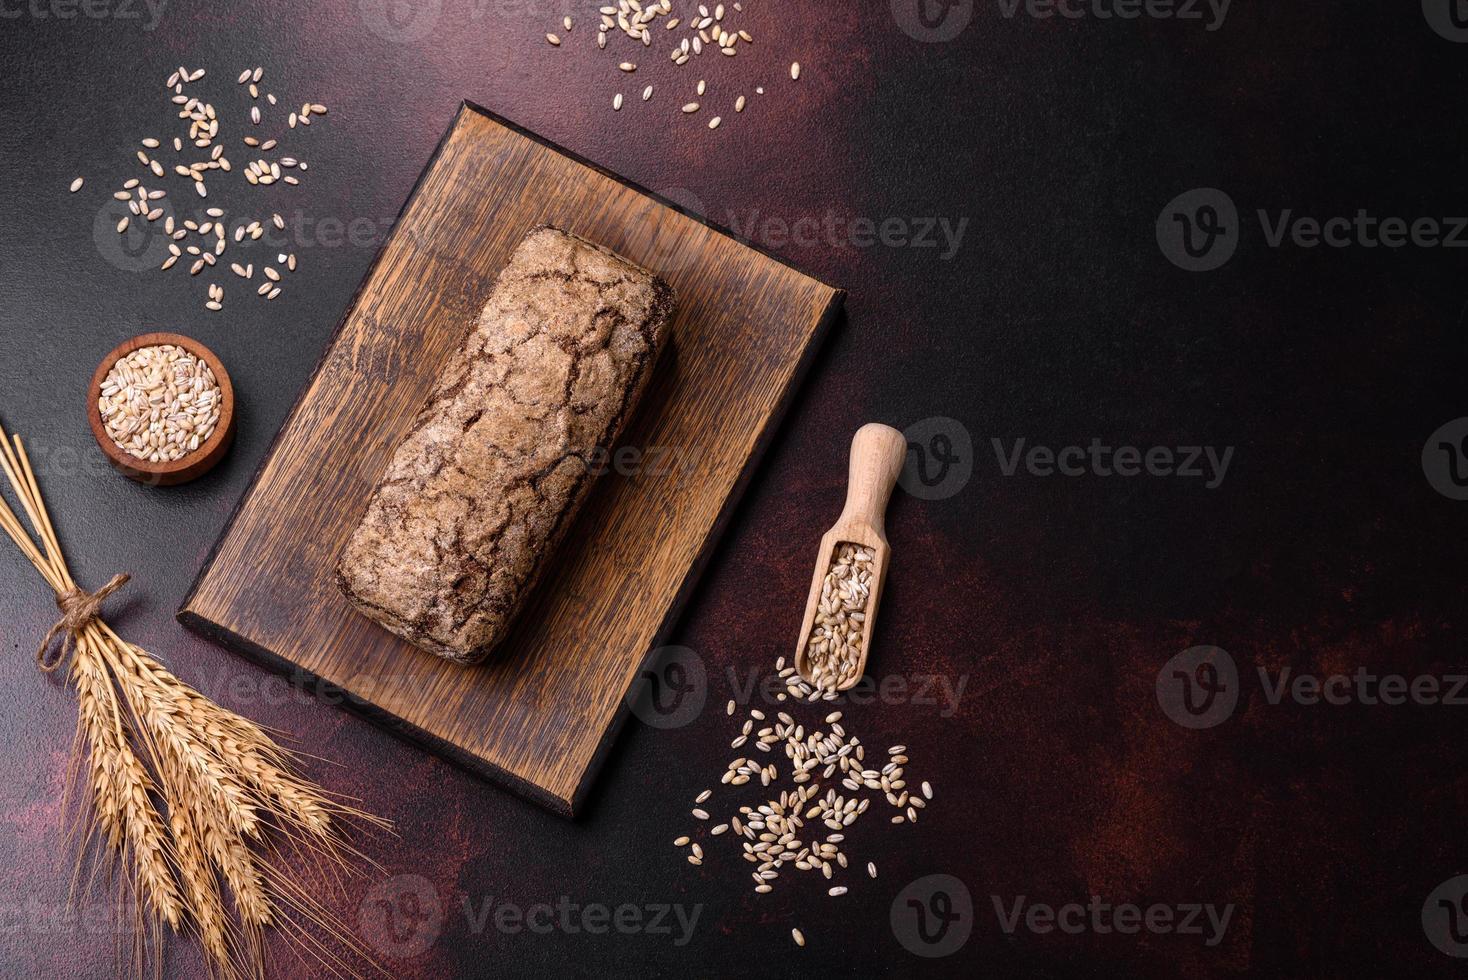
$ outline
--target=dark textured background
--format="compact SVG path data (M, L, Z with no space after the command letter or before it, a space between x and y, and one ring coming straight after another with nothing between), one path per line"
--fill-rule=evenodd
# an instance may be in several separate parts
M0 419L28 437L78 575L92 585L125 568L135 580L109 618L215 699L300 738L313 776L397 824L399 837L362 842L380 866L330 904L407 977L915 973L1004 976L1438 975L1461 967L1429 944L1420 915L1431 890L1468 867L1462 815L1468 788L1452 739L1464 707L1268 704L1253 669L1449 675L1463 669L1461 561L1468 509L1431 489L1419 458L1430 432L1464 412L1463 252L1447 248L1269 248L1253 212L1416 217L1463 215L1465 45L1437 36L1417 4L1235 4L1217 32L1196 21L1011 18L987 0L953 41L923 44L898 27L913 5L745 2L753 49L673 72L659 42L632 83L591 45L594 3L464 0L398 5L399 20L383 21L380 2L167 4L151 31L146 7L115 0L92 10L142 16L61 19L42 1L0 4ZM697 651L712 678L704 717L670 732L629 724L581 822L559 821L181 631L171 617L461 98L469 98L729 226L850 294L847 318L829 339L673 639ZM851 854L882 869L837 901L805 875L760 898L723 847L694 870L668 844L727 750L728 671L768 666L796 631L814 543L840 507L848 436L869 419L906 426L934 416L954 418L971 437L973 476L958 494L929 502L899 492L889 517L895 563L877 640L876 673L966 683L956 714L913 702L848 707L848 722L876 747L901 739L939 799L914 828L858 823ZM300 271L270 305L226 277L225 312L203 311L204 278L120 269L93 240L94 215L123 178L138 175L135 138L173 133L162 80L178 62L211 70L200 86L224 112L230 156L243 165L241 68L262 64L282 103L327 102L331 116L286 143L312 166L304 186L262 194L220 184L221 203L304 216ZM54 611L39 581L6 543L0 566L0 910L0 975L97 976L112 970L112 938L50 918L68 892L57 799L74 717L72 693L30 664ZM82 386L100 357L122 338L154 327L192 333L223 356L242 396L238 447L217 473L177 491L145 489L103 470L83 417ZM1222 486L1176 478L1002 476L990 439L1236 447ZM1235 904L1226 937L1003 932L990 896L1060 905L1096 894L1111 902ZM704 903L695 937L472 931L464 903ZM1153 234L1165 203L1195 186L1225 189L1245 219L1237 254L1217 272L1187 273L1167 261ZM1233 717L1208 731L1174 725L1159 708L1153 683L1166 660L1196 643L1227 648L1245 676ZM956 956L925 962L902 949L887 919L902 886L929 873L957 875L974 896L973 936ZM782 237L780 225L826 218L967 221L959 250ZM725 99L762 81L769 93L714 134L671 111L702 74ZM168 948L168 976L204 975L190 943ZM539 40L569 5L581 20L559 52ZM660 94L614 115L609 96L651 82ZM330 243L320 220L358 221L355 243ZM426 28L420 41L393 40L385 22ZM382 908L408 946L383 945ZM415 888L444 910L438 921L411 901ZM308 972L277 946L281 977ZM812 937L803 952L789 942L791 923Z

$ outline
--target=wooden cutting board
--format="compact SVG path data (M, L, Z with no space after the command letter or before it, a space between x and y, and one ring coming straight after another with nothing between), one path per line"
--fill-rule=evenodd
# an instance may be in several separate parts
M329 347L177 616L185 626L351 704L465 766L565 815L574 815L622 718L629 687L667 634L843 294L738 241L722 230L467 102L445 135L345 314ZM595 485L589 501L508 639L485 664L467 669L416 650L352 611L334 586L332 568L371 491L448 355L461 343L515 243L538 224L551 224L600 243L664 276L678 296L672 339L622 445L632 448Z

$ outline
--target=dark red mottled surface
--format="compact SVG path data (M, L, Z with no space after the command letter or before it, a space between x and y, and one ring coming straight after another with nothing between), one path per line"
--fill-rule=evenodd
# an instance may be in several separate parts
M166 4L154 27L141 4L94 7L143 19L57 19L48 1L0 5L0 419L30 438L78 575L94 584L125 568L135 579L110 619L215 699L298 736L316 778L397 824L397 836L361 842L379 865L330 904L379 949L375 898L389 895L401 936L426 942L383 960L397 977L806 975L1227 976L1450 975L1462 967L1427 941L1420 911L1436 885L1466 870L1460 706L1269 704L1254 669L1449 675L1463 670L1465 506L1433 491L1418 460L1429 433L1464 412L1463 253L1451 248L1268 248L1253 211L1445 217L1464 213L1462 108L1468 49L1433 34L1417 4L1234 4L1221 30L1173 20L1036 19L984 2L954 41L921 44L899 29L893 4L746 3L753 49L674 73L658 45L631 83L590 45L593 3L469 0L399 5L435 17L422 40L395 43L368 29L379 2ZM697 651L712 678L704 717L671 732L628 724L582 821L567 824L179 630L171 616L370 261L374 248L462 97L471 99L747 235L851 296L673 639ZM964 690L955 713L912 702L848 707L848 722L877 746L901 739L939 799L914 828L858 823L850 850L882 871L836 901L805 876L756 901L740 863L719 847L695 870L671 848L693 797L727 761L729 676L784 653L798 624L813 545L840 506L849 433L870 419L906 426L935 415L957 419L972 438L974 476L958 495L930 502L899 492L889 519L896 560L877 638L878 675L937 675ZM313 168L299 192L266 197L287 215L359 224L354 244L296 237L303 270L273 305L232 286L223 314L204 313L202 281L116 269L93 246L92 221L107 192L136 171L131 142L166 120L162 80L177 62L209 67L216 102L236 107L235 74L258 63L286 104L325 101L332 115L290 143ZM49 919L69 889L56 803L74 718L70 691L36 673L30 657L53 612L38 581L5 543L0 565L0 976L105 976L114 966L111 936ZM208 479L168 493L138 487L102 470L86 426L79 389L104 351L145 327L191 332L224 357L243 396L238 448ZM1234 446L1232 467L1217 490L1186 479L1003 476L990 439L1036 443ZM1094 893L1109 902L1234 904L1225 937L1003 931L993 901L1084 902ZM703 903L693 938L475 930L470 915L486 903ZM1166 201L1193 187L1225 188L1251 225L1235 257L1216 273L1183 273L1159 252L1153 227ZM1168 658L1198 643L1227 648L1246 677L1232 718L1206 731L1176 726L1159 709L1153 683ZM903 950L887 920L900 888L927 874L957 875L974 896L973 935L953 957L924 961ZM967 221L957 251L781 236L782 224L848 218ZM769 93L714 134L672 113L699 72L721 97L763 81ZM426 934L398 886L420 875L445 914ZM167 976L204 975L190 943L169 945ZM567 8L581 20L559 52L539 40ZM652 82L657 96L612 114L610 95ZM278 945L278 976L310 975ZM811 936L805 951L790 944L791 923Z

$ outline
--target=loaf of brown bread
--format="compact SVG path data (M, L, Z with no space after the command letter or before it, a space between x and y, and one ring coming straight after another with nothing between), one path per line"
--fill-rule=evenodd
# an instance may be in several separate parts
M390 462L338 564L338 582L346 597L365 615L424 650L465 664L480 661L501 640L590 489L594 475L590 457L613 446L642 393L668 333L674 307L673 291L657 277L606 249L554 228L535 228L513 252L465 344L449 359L435 388Z

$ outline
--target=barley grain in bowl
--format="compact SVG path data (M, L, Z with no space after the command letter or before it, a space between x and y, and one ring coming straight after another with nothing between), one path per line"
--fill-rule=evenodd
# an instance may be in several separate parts
M176 334L158 333L137 336L114 349L98 367L89 390L89 420L98 445L115 467L132 478L153 485L174 485L198 478L214 467L228 450L234 435L234 395L231 381L221 362L208 348L194 340Z
M180 346L167 344L138 348L117 361L104 380L97 406L107 433L119 450L142 462L173 463L198 450L215 432L221 415L221 391L215 374L203 360Z

